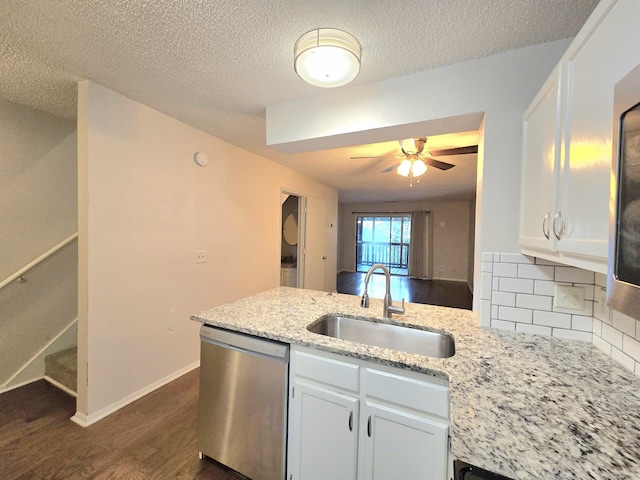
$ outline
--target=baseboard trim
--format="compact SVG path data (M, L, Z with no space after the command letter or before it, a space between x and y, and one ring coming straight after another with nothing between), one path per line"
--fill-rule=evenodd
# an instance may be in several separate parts
M99 421L144 396L161 387L199 367L201 362L197 361L133 393L89 415L81 412L77 412L71 417L71 421L83 427L87 427Z

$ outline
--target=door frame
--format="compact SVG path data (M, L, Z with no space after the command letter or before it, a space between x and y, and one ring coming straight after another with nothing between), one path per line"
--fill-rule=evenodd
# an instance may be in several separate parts
M297 262L297 288L304 288L304 277L306 258L306 247L305 243L306 233L306 206L307 198L293 189L281 187L280 198L280 245L282 244L283 238L284 219L282 217L282 212L283 196L294 196L298 198L298 229ZM278 277L277 285L280 285L280 266L278 269Z

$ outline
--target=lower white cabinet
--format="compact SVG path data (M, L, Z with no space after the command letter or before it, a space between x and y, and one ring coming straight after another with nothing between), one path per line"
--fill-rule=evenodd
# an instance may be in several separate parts
M367 402L364 411L367 421L367 434L364 441L364 456L363 460L364 478L377 480L416 479L445 479L447 472L447 444L449 427L447 423L438 421L395 408Z
M294 346L291 359L290 426L288 458L289 473L288 480L443 480L448 479L449 389L446 381L428 376L358 360Z
M352 397L313 386L298 383L295 388L295 395L293 405L294 412L293 449L295 453L293 460L292 478L311 480L356 480L358 399Z

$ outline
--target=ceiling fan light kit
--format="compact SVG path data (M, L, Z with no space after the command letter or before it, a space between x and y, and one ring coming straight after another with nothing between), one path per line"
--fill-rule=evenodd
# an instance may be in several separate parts
M352 81L359 73L362 48L358 40L350 34L341 30L328 28L318 28L310 31L302 35L294 45L294 70L303 80L312 85L322 87L339 87Z

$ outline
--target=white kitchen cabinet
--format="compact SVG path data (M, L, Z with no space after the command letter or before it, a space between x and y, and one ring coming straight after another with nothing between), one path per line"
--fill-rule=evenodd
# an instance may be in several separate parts
M301 347L294 347L291 360L292 394L290 417L292 431L289 449L290 480L341 479L376 480L414 479L427 480L443 480L447 478L449 425L449 389L446 381L428 376L327 353L314 351Z
M640 43L640 2L633 0L603 0L578 34L554 71L525 114L520 243L524 253L599 272L606 273L609 231L609 191L612 153L612 134L614 130L613 97L615 84L640 63L640 50L631 47ZM546 207L550 210L542 233ZM535 189L540 186L540 195L536 198ZM543 237L544 233L549 233L549 240Z
M557 251L557 236L551 232L551 223L557 211L560 163L562 97L561 96L561 64L558 64L525 113L524 122L523 157L521 189L520 242L523 249L530 249L536 252Z
M293 406L294 412L292 449L297 453L292 459L292 471L294 479L317 480L335 479L340 480L356 480L356 474L358 401L356 398L299 382L295 386Z
M363 412L366 419L366 435L364 439L364 453L363 458L364 478L375 480L394 480L401 479L440 480L446 478L447 466L447 444L449 427L447 423L417 415L402 409L372 403L367 401Z

